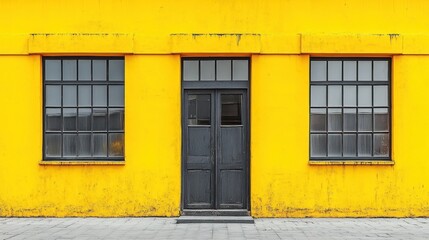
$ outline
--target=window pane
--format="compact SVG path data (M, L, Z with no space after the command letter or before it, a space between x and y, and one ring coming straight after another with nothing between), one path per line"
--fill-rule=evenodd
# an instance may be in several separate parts
M337 157L341 157L342 153L342 143L341 134L332 134L328 135L328 156Z
M347 107L355 107L356 105L356 99L357 101L356 92L356 86L344 86L344 106Z
M81 106L91 106L91 86L84 86L80 85L79 87L78 85L78 105Z
M342 62L340 61L328 61L328 81L341 81L342 79Z
M49 107L60 107L61 105L61 86L59 85L47 85L46 88L45 96L46 98L46 106Z
M372 62L370 61L358 61L358 80L361 81L371 81L372 77Z
M382 106L387 107L388 105L388 87L386 86L374 86L374 106Z
M326 105L326 87L324 86L311 86L311 107L325 107Z
M357 66L356 61L345 61L343 62L344 68L344 81L356 81Z
M109 156L124 156L124 137L123 133L113 133L109 134Z
M311 81L326 81L326 61L311 61Z
M197 117L197 124L200 125L210 125L210 115L211 117L210 110L211 110L210 103L210 95L197 95L197 103L196 107Z
M374 156L381 157L388 157L389 155L389 147L390 143L389 136L388 134L374 134Z
M106 81L106 72L107 74L106 67L106 60L93 60L93 67L92 71L93 75L93 80L96 81Z
M63 106L68 107L76 107L77 103L77 99L76 86L74 85L66 85L68 86L63 86Z
M115 58L73 59L67 57L58 61L52 58L44 59L43 77L45 82L44 91L44 149L45 157L56 158L71 158L90 159L96 157L109 157L109 150L112 156L119 156L115 147L119 139L124 139L124 87L122 83L124 79L124 59ZM52 86L49 81L64 81ZM102 81L97 84L89 81ZM72 81L83 81L78 84ZM116 82L108 83L107 80ZM123 148L121 151L123 156Z
M81 81L87 81L91 80L91 60L78 60L78 79Z
M231 60L217 60L216 63L217 64L216 69L217 80L222 81L227 81L231 80Z
M361 131L372 131L372 110L369 108L361 108L363 109L358 109L358 130Z
M64 130L65 131L76 131L77 110L76 108L75 108L64 108L63 111Z
M109 81L123 81L124 79L124 60L109 60Z
M326 131L326 109L322 109L312 108L311 111L311 131Z
M389 129L389 119L388 108L377 108L375 109L374 110L374 131L388 131Z
M98 107L102 107L107 106L107 86L103 85L101 86L93 86L93 106Z
M346 109L348 108L344 109L344 131L356 131L357 124L356 119L356 109Z
M53 108L48 108L47 110L46 108L45 125L45 129L48 131L61 131L61 109L59 108L51 109Z
M388 61L375 61L373 62L374 68L374 81L388 81Z
M341 109L328 109L328 131L342 131L342 118Z
M77 156L77 135L75 134L64 134L63 139L64 158L65 157L70 157Z
M53 80L60 81L61 79L61 60L45 60L45 73L44 71L46 81Z
M97 108L93 109L93 130L96 131L106 131L107 129L107 110L104 108Z
M340 86L335 85L333 86L328 86L328 106L333 107L331 106L340 107L342 106L342 87Z
M238 80L238 81L242 80L247 81L248 79L248 61L246 60L233 60L233 80Z
M197 96L199 95L188 95L188 125L197 125L197 110L196 112L197 106Z
M206 61L202 61L204 60L200 61L201 69L201 80L204 81L214 81L215 79L215 62L214 60Z
M75 81L77 78L77 61L75 60L63 60L63 80L66 81Z
M326 157L327 152L326 139L326 135L324 134L311 134L311 141L310 145L311 151L311 157Z
M59 134L46 134L45 137L45 153L47 157L61 157L61 135Z
M208 95L188 95L188 125L210 125L211 123L211 116L210 111L211 113L210 95L206 94Z
M372 95L371 86L359 86L358 89L358 105L361 107L371 107L372 105Z
M124 110L122 109L109 109L109 130L124 130Z
M344 134L343 137L343 156L346 157L355 157L356 155L356 135L354 134Z
M90 108L80 108L79 111L78 123L78 127L79 131L90 131L91 129L91 112L92 112Z
M241 101L242 95L238 94L222 94L221 97L221 125L240 125L242 124L241 111Z
M358 156L371 156L372 154L372 139L371 134L359 134L358 137Z
M93 138L94 157L107 157L107 134L95 134L94 133Z
M199 79L199 61L191 60L193 61L185 60L187 61L183 61L183 77L184 81L198 81Z
M122 85L118 86L109 86L109 106L114 106L123 107L124 105L124 86Z
M79 134L78 137L79 146L78 149L79 149L78 156L81 157L87 157L91 156L91 134Z

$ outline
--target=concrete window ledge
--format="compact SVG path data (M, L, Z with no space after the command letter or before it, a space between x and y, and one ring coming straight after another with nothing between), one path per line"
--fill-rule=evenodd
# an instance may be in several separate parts
M390 160L373 160L375 161L367 160L347 160L343 161L339 160L330 160L332 161L326 160L310 160L309 163L309 165L392 165L392 167L395 163L394 161Z

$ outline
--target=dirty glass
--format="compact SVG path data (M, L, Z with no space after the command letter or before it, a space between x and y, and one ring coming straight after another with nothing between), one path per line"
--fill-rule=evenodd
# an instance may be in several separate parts
M242 95L240 94L222 94L221 97L221 125L242 125Z
M390 63L388 58L311 58L310 66L310 157L314 159L326 160L333 159L366 159L377 158L388 159L390 154Z
M44 62L44 151L44 157L48 159L82 160L89 159L123 159L125 115L124 106L124 59L116 57L112 58L96 57L68 57L64 58L58 57L45 57Z
M210 100L211 95L207 94L192 94L188 95L188 125L211 125L211 98Z

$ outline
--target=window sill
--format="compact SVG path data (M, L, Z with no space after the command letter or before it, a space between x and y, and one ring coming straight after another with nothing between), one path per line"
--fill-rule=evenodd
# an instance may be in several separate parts
M39 165L125 165L125 161L123 160L113 161L109 161L89 160L69 161L63 161L47 160L43 161L43 160L39 162Z
M394 165L395 163L394 161L390 160L310 160L309 163L309 165Z

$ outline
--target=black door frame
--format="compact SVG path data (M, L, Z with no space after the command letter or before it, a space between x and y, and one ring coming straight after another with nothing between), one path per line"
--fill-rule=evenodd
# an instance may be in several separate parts
M250 183L250 153L251 155L250 142L251 137L250 130L251 126L250 113L250 107L251 103L250 99L251 63L251 58L247 57L182 57L181 60L181 129L182 136L181 141L181 198L180 209L181 211L185 210L185 183L186 157L185 141L187 135L184 130L186 129L186 120L185 111L186 97L185 92L188 90L195 90L203 92L206 90L244 90L244 94L246 103L246 111L245 121L247 125L246 133L246 158L247 162L245 171L246 173L246 197L245 201L246 209L250 212L250 188L251 190ZM183 81L183 60L248 60L248 81L203 81Z

